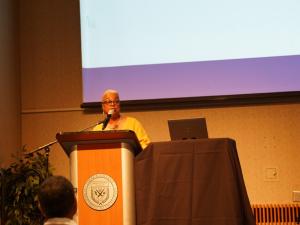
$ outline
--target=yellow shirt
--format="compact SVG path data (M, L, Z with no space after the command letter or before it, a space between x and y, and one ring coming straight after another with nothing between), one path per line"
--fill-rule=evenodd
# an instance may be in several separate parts
M105 129L106 130L130 130L134 131L140 143L142 148L145 149L148 145L150 142L150 140L146 132L140 122L136 119L132 117L122 116L121 117L118 124L117 125L113 127L112 127L109 123ZM98 131L102 130L102 128L103 124L99 124L93 128L94 131Z

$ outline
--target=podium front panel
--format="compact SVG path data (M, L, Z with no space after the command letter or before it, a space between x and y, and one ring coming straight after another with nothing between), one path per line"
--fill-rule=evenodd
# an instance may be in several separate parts
M128 144L120 143L106 143L99 145L77 145L70 155L71 177L72 182L77 191L77 203L78 201L77 221L79 225L83 225L87 224L92 225L116 225L135 225L134 187L133 174L133 170L134 156Z

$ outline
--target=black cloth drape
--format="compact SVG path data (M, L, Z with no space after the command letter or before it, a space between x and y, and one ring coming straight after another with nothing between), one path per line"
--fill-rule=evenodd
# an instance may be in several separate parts
M255 225L255 221L251 209L244 182L234 139L220 138L218 139L202 139L152 143L135 158L135 177L136 199L137 225Z

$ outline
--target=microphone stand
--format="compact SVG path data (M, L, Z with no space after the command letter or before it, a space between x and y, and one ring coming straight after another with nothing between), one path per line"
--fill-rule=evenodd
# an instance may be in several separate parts
M48 177L49 173L49 159L50 151L50 147L58 142L57 140L50 142L46 144L35 149L34 150L24 154L28 157L31 156L35 153L39 152L39 151L43 150L45 151L46 159L46 164L45 162L46 170L46 177ZM105 118L104 120L96 123L91 126L90 126L79 131L80 132L82 132L88 130L97 125L104 123L106 120Z
M25 156L31 156L35 153L40 152L38 151L44 150L45 152L46 160L45 164L46 170L46 177L48 177L49 173L49 158L50 150L50 146L52 146L52 145L57 143L57 140L50 142L47 144L39 147L30 152L26 153L25 152Z

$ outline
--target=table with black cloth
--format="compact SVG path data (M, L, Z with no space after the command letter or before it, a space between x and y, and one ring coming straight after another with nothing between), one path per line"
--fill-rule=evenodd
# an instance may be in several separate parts
M236 147L235 141L227 138L218 138L214 139L205 139L159 142L151 143L146 149L136 156L135 161L135 177L137 225L255 225L255 221L251 209L243 178Z

